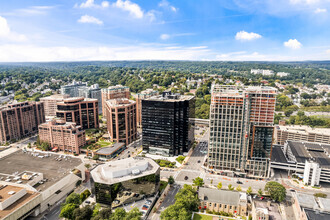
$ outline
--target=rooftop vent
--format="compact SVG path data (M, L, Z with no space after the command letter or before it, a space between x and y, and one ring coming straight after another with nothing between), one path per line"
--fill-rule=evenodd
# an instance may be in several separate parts
M15 194L17 192L13 191L9 191L8 194L11 195Z
M141 173L139 169L134 169L133 171L132 169L132 174L135 175L137 175Z

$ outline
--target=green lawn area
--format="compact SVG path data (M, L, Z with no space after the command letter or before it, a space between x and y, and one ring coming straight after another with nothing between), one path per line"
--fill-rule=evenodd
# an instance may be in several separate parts
M193 219L194 220L212 220L213 217L208 215L198 214L195 213Z
M109 146L109 145L113 144L113 142L101 141L96 142L99 144L101 148Z

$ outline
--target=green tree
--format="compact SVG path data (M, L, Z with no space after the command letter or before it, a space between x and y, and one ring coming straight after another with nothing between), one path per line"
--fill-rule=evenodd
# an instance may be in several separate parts
M107 208L99 210L95 216L94 215L93 220L99 220L110 219L110 217L112 213L112 212L111 208ZM94 214L95 209L94 207L93 216Z
M197 178L193 179L193 185L198 187L202 187L204 184L204 182L202 178L200 177L195 177Z
M286 191L285 187L281 184L277 182L273 181L269 181L271 182L267 182L265 186L265 191L267 191L270 195L271 198L276 201L281 202L285 199L286 195Z
M232 191L233 189L234 191L234 188L231 183L230 185L229 183L228 188L228 189Z
M142 214L138 208L134 208L128 212L126 216L126 219L129 220L140 220L142 215Z
M174 176L170 176L168 179L168 183L171 185L173 185L175 182L174 178L172 177Z
M88 198L91 194L91 193L87 188L85 191L80 194L80 202L82 202Z
M242 191L242 189L240 185L239 184L236 188L236 189L238 192Z
M89 206L86 206L82 208L76 208L73 212L73 219L78 220L87 220L91 218L93 213L93 209Z
M219 182L217 186L217 187L219 190L222 189L222 182Z
M251 195L253 191L251 186L249 187L248 188L246 192L248 195Z
M258 195L261 196L263 195L263 193L262 189L259 189L258 191Z
M71 193L66 199L65 204L72 204L79 205L81 204L80 195L76 193Z
M126 211L122 208L119 208L115 209L115 210L110 217L110 220L121 220L126 219L126 215L127 215Z
M64 205L61 209L60 215L58 215L62 218L65 218L70 220L74 219L73 213L76 208L78 207L77 205L72 203L67 203L69 204Z

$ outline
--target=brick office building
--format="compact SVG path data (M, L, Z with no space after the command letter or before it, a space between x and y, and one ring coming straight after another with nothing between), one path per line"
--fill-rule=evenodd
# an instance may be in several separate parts
M98 109L98 101L97 99L93 99L80 97L75 97L77 98L69 98L57 103L57 107L56 116L63 119L67 122L75 122L77 126L78 125L81 125L83 129L96 128L100 127L99 126Z
M129 87L120 85L115 85L117 86L111 86L107 88L101 90L102 102L102 112L104 117L106 117L106 101L112 99L125 98L129 99L130 97L130 91Z
M65 120L58 120L54 119L40 125L39 126L39 138L41 142L45 142L49 143L52 148L58 150L71 153L75 153L80 154L80 148L86 145L85 131L83 130L81 126L77 126L76 123L68 122L63 121Z
M0 109L0 143L5 143L14 140L16 140L33 135L33 134L37 133L38 129L38 125L45 122L45 118L44 105L42 102L19 102L21 103L9 104L1 108Z
M127 143L125 144L127 145L133 142L137 137L136 114L136 102L125 98L123 99L114 99L106 101L106 108L107 126L111 141Z

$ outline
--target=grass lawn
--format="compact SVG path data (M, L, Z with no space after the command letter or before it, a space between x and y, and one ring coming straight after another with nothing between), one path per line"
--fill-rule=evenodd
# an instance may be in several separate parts
M113 142L101 141L96 142L99 144L101 148L109 146L109 145L113 144Z
M213 216L206 215L200 214L196 214L195 212L193 219L194 220L212 220L213 218Z

